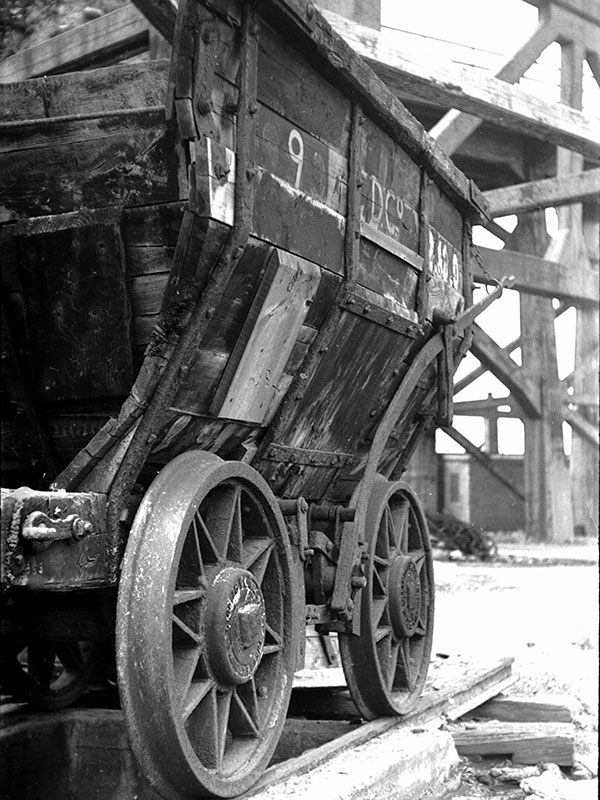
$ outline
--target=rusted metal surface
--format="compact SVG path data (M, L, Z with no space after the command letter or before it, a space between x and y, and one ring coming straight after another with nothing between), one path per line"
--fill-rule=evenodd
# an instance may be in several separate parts
M299 619L290 547L281 513L264 480L248 465L223 462L213 455L189 452L172 461L151 486L136 516L123 566L118 605L117 654L121 691L132 747L152 784L166 797L189 797L211 792L229 797L249 787L267 764L284 721L295 667ZM148 700L152 705L153 724L148 726Z
M418 500L407 484L379 479L374 482L368 503L366 532L369 537L369 550L365 565L367 585L363 591L360 609L360 636L340 634L340 651L347 682L360 713L367 719L402 713L410 709L421 693L429 664L433 630L434 598L433 565L426 521Z

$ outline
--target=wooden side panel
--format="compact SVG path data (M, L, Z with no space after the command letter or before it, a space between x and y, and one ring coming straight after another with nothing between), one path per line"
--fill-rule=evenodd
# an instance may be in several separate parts
M272 250L268 245L253 239L249 243L217 306L209 328L201 341L188 373L173 402L173 407L186 413L200 415L207 414L213 398L238 339Z
M275 251L242 331L236 348L240 347L241 355L224 397L210 409L218 416L231 419L263 424L273 413L273 402L286 365L320 281L320 269L312 263L281 251Z
M0 121L10 121L47 118L75 114L79 115L104 111L160 106L164 104L168 73L168 60L160 60L141 63L123 64L97 69L33 79L16 83L0 84Z
M427 261L429 275L428 290L428 315L430 319L435 308L453 317L463 308L463 248L462 244L463 226L461 214L435 184L429 184L428 189L429 226L427 236L425 257Z
M177 149L173 132L164 126L164 111L148 109L140 113L80 121L46 123L10 131L0 130L0 174L3 178L0 188L0 221L67 212L83 207L94 208L117 204L126 206L165 202L179 199Z
M329 451L354 452L368 442L370 432L389 401L392 392L398 384L404 356L411 340L395 332L352 313L344 313L339 322L332 342L322 357L306 388L296 411L289 420L278 443L294 447Z
M17 239L19 250L19 268L26 306L26 316L34 364L35 394L40 401L56 401L121 396L128 391L134 376L130 312L126 282L126 269L119 222L92 223L45 233L28 233L25 229Z
M419 234L418 207L419 209L420 167L367 117L364 124L365 132L365 155L362 176L361 199L361 223L369 226L394 242L399 242L416 254L418 250Z

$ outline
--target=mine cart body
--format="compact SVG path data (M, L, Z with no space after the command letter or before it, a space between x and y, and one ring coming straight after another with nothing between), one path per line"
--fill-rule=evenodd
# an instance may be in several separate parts
M123 703L134 749L150 781L167 796L240 793L260 775L278 738L304 636L299 619L338 633L348 683L363 716L403 712L414 702L424 681L431 641L433 582L426 522L415 495L399 480L425 427L450 422L452 373L468 347L472 319L471 226L484 213L476 187L455 169L400 103L334 33L312 5L299 0L252 2L180 0L171 64L127 65L1 87L8 118L0 125L2 186L3 320L2 571L5 628L18 642L47 647L114 638L117 588L117 657ZM182 653L196 653L189 675ZM45 702L61 703L48 683Z

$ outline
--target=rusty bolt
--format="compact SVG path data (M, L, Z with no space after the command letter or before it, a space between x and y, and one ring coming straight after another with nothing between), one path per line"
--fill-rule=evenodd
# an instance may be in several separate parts
M147 444L152 444L156 441L158 437L157 434L153 433L149 435L146 440Z
M248 111L250 115L253 115L257 113L259 109L259 105L256 103L250 103L248 107Z
M259 685L257 688L257 696L261 698L265 698L268 694L267 686L263 685Z
M304 554L305 558L308 558L313 556L314 554L314 549L310 548L304 548Z
M394 320L393 316L389 315L385 320L387 325L392 325Z
M298 506L298 510L303 513L304 513L309 510L308 509L308 504L305 498L301 497L299 497L297 502Z
M370 411L370 417L375 417L377 413L377 411L378 410L374 409Z
M92 523L83 519L80 517L75 517L72 522L72 528L71 535L74 540L80 540L94 533L94 527Z
M352 589L356 590L365 588L367 581L366 577L362 576L355 576L351 578L351 585Z

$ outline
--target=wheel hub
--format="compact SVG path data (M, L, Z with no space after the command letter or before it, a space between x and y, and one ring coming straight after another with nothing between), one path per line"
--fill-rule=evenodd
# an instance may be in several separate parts
M210 667L217 681L225 685L240 684L249 680L254 674L262 657L266 628L265 605L261 590L252 573L244 569L233 567L225 567L216 574L208 591L205 624L205 635L208 647L208 656Z
M389 607L393 631L396 638L411 637L416 631L419 620L421 605L421 586L418 571L414 560L407 556L398 556L393 561L390 572L389 585Z

